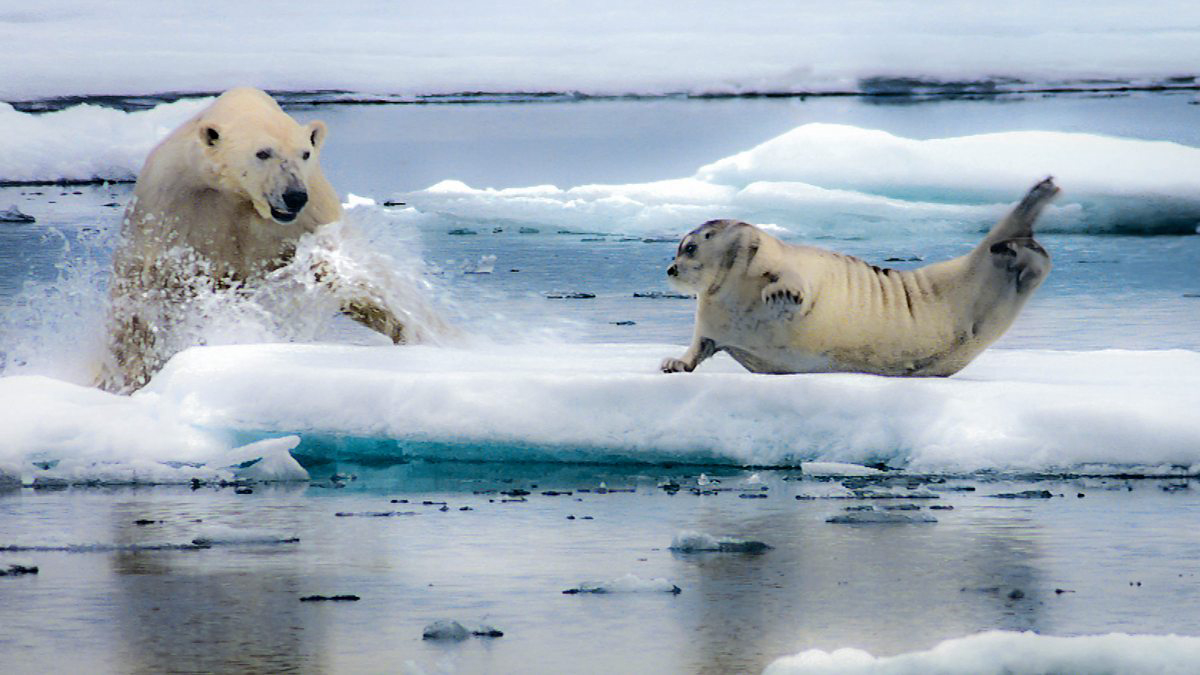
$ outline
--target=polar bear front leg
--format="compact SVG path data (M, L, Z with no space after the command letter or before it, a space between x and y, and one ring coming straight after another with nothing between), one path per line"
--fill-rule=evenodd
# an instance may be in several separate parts
M348 279L341 275L328 260L318 260L312 264L312 272L316 281L322 285L339 301L341 312L370 329L387 336L395 344L404 344L409 342L405 324L387 304L382 291L371 282L361 278Z
M669 357L663 360L660 366L660 370L665 373L691 372L702 362L717 352L716 343L711 339L701 337L697 335L688 349L681 358L673 358Z

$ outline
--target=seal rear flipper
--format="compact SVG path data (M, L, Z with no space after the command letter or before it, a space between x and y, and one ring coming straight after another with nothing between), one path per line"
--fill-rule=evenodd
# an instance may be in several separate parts
M990 248L996 243L1014 239L1031 239L1033 235L1033 226L1044 207L1059 193L1060 189L1055 185L1052 177L1047 177L1032 187L1022 200L1002 219L995 225L981 244L981 248Z

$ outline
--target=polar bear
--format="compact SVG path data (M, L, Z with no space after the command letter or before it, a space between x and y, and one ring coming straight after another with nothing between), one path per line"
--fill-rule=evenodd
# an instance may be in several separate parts
M172 354L190 345L179 329L199 288L240 290L262 281L266 275L292 261L299 238L341 218L340 198L319 168L319 155L328 130L322 121L299 124L265 93L252 87L229 90L159 143L149 155L139 175L126 213L114 259L108 319L108 353L97 379L98 386L112 392L129 393L145 385ZM333 293L345 314L399 343L420 339L399 317L408 315L403 308L389 306L383 293L368 280L341 278L333 265L313 263L312 278Z

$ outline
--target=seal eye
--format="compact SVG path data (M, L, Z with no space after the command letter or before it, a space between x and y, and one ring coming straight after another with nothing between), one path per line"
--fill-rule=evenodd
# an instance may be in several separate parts
M265 160L269 159L272 155L271 149L261 149L256 153L256 157L261 160Z
M697 249L697 245L693 242L686 245L683 249L683 253L689 256L693 256Z
M306 161L310 158L311 153L309 151L305 151L302 155L302 159Z

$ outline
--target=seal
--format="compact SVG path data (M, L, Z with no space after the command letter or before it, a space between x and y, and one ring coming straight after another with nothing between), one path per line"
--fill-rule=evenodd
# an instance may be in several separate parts
M660 366L663 373L689 372L715 353L724 351L752 373L864 372L888 376L950 376L963 368L1006 331L1051 270L1050 255L1033 237L1033 225L1045 205L1060 191L1050 177L1038 183L967 255L912 270L884 269L854 257L818 248L785 243L748 223L731 220L708 221L683 237L667 274L672 286L698 295L693 341L681 358L666 358Z

